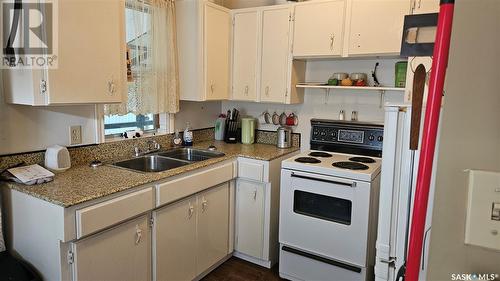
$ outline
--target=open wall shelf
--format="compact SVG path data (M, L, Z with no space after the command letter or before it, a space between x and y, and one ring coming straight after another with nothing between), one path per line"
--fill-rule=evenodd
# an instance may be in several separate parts
M397 92L404 93L405 88L388 87L381 87L359 86L336 86L316 84L307 84L296 84L296 88L319 89L325 90L325 100L327 99L329 94L331 90L353 90L360 91L375 92L380 94L380 102L379 107L382 108L384 101L384 96L387 91Z
M328 85L306 84L298 84L297 83L296 88L300 88L321 89L332 89L351 90L372 91L397 91L404 92L406 88L386 87L380 87L358 86L334 86Z

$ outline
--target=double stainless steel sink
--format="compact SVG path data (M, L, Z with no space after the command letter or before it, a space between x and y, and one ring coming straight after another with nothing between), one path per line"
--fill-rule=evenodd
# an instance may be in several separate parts
M198 149L190 148L176 148L170 150L157 152L138 157L128 160L117 162L113 164L115 166L141 172L160 172L179 167L191 164L192 163L224 156L225 154L221 152Z

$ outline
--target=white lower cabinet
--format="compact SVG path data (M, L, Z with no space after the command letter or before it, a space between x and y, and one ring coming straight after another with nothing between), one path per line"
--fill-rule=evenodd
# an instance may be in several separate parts
M235 238L234 247L234 256L265 267L270 268L278 262L279 256L278 230L279 226L279 216L280 178L281 162L285 159L293 155L293 153L288 155L268 161L244 158L242 157L238 158L238 177L236 181L235 194L234 227Z
M196 263L197 275L202 273L223 258L228 255L229 239L229 184L225 183L203 192L198 195L197 202L197 226L196 255L197 261Z
M154 260L155 280L159 281L170 280L192 280L228 255L229 235L229 183L222 184L152 212L155 219L154 241L155 262Z
M196 275L196 216L195 212L196 204L196 195L169 205L153 213L155 220L155 267L155 280L192 280Z
M73 257L72 269L73 273L73 280L83 281L108 280L125 281L150 280L151 276L151 236L148 217L145 215L119 225L113 228L77 241L71 244Z
M264 224L265 204L265 183L256 182L242 179L238 179L236 190L236 211L235 215L236 221L236 231L235 229L236 239L235 250L241 253L258 258L263 258L264 236Z

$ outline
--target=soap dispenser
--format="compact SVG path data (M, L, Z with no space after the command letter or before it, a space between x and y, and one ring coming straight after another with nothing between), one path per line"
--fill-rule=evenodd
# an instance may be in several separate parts
M192 146L193 144L193 134L191 130L190 129L190 124L188 121L186 124L186 128L183 135L184 146Z
M177 130L176 128L175 133L173 140L173 144L175 148L176 147L182 146L182 138L181 138L179 130Z

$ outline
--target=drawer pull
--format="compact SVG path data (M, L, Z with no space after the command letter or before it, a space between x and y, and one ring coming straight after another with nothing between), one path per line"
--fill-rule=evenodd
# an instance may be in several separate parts
M190 205L188 211L188 218L191 219L194 213L194 206Z
M141 230L137 224L136 227L136 238L135 245L141 244L140 243L142 239L142 228Z
M202 212L205 212L206 209L208 204L207 200L204 198L203 197L202 204Z

